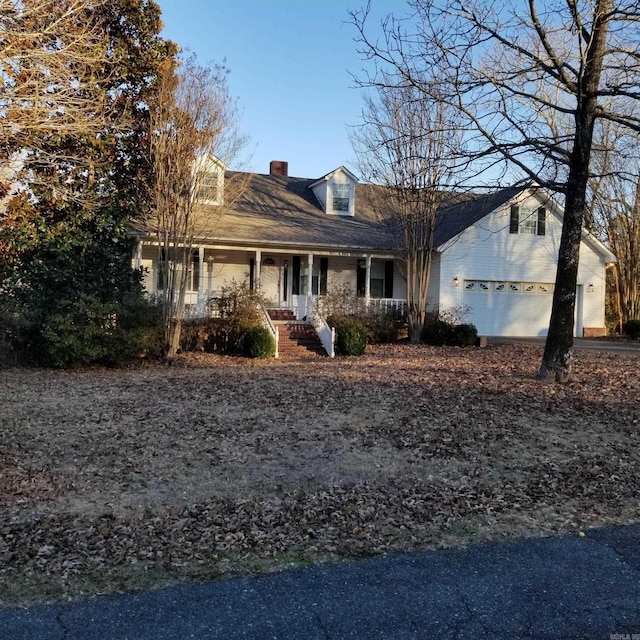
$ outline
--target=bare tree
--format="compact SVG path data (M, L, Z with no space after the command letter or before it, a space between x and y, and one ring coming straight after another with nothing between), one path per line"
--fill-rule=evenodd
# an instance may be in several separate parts
M632 136L615 124L599 129L595 157L597 173L590 182L591 205L589 211L589 220L592 231L600 236L615 254L618 261L612 266L612 307L617 316L620 331L625 321L632 319L640 319L640 144L636 136Z
M6 166L12 156L37 147L40 139L50 135L95 134L104 129L107 101L100 102L95 91L96 85L109 79L96 74L96 70L104 71L108 66L109 50L104 46L105 28L100 12L95 10L98 0L0 0L0 165Z
M405 19L387 18L383 23L383 38L373 41L365 28L369 9L352 14L363 52L387 72L383 75L375 72L361 80L366 85L387 84L391 69L395 85L415 87L428 96L436 95L459 111L470 160L481 170L507 163L520 177L525 176L564 196L564 218L550 326L538 378L554 372L559 380L571 376L571 366L579 250L587 205L586 195L590 172L594 126L598 120L612 121L639 133L640 63L639 41L640 7L630 0L541 0L488 2L455 0L410 0L411 14Z
M186 294L192 263L194 244L197 238L207 238L225 208L231 206L243 190L246 180L239 173L225 179L226 167L237 155L244 141L238 133L235 103L228 94L225 67L200 66L192 55L178 63L167 61L163 70L157 108L152 110L150 126L151 138L151 159L154 169L153 192L153 225L157 231L161 280L161 301L165 334L165 354L172 358L179 348Z
M411 86L397 88L389 84L366 96L362 125L353 135L354 146L358 155L360 169L364 176L374 184L384 187L369 190L372 205L395 239L404 273L407 289L409 337L412 342L419 342L426 319L428 290L434 249L434 234L437 223L437 213L442 200L443 188L451 183L460 135L450 136L452 109L439 101L430 99Z
M640 178L638 178L632 191L621 189L621 193L613 197L607 209L607 238L609 245L616 256L617 260L613 267L616 305L621 330L625 321L633 319L640 319Z

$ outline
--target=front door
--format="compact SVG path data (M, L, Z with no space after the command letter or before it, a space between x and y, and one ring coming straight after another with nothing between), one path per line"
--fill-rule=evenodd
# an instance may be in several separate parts
M279 257L269 258L263 260L260 277L261 290L269 306L280 306L281 300L281 267Z

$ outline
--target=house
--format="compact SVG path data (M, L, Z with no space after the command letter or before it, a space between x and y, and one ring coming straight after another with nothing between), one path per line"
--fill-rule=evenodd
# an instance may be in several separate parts
M268 174L252 174L245 192L206 230L197 235L186 303L194 313L207 313L207 303L226 285L247 280L252 288L260 288L272 308L288 309L299 319L307 317L315 303L329 288L347 283L372 306L390 310L405 305L406 289L393 235L370 205L367 190L379 188L358 183L358 178L342 166L317 179L289 177L287 162L273 161ZM476 324L479 334L491 336L546 336L550 314L562 220L562 208L541 189L524 185L482 195L453 196L441 208L435 235L435 252L428 296L430 309L467 309L466 321ZM594 237L585 232L581 243L575 326L577 336L605 334L605 267L615 259L612 253ZM136 266L145 268L145 286L151 294L158 290L158 246L153 235L141 228L137 233ZM216 193L209 198L224 199L224 177L232 175L217 164L217 172L205 186Z

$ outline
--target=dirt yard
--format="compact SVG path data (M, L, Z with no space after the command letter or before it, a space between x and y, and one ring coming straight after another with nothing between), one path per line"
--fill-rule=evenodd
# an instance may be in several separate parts
M483 350L396 345L371 347L362 358L254 361L202 355L185 356L172 367L161 365L119 370L52 371L11 369L0 372L0 606L57 600L255 571L270 571L301 563L340 560L376 554L463 545L482 540L575 532L604 523L623 523L640 520L640 358L587 351L576 352L577 381L566 385L534 380L542 349L526 345L492 346Z

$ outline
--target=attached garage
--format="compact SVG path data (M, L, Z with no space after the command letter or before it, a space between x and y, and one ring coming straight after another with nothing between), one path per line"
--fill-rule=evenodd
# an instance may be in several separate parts
M463 284L463 303L469 310L468 321L476 325L479 335L500 336L546 336L551 312L553 287L553 283L474 280L465 280Z

